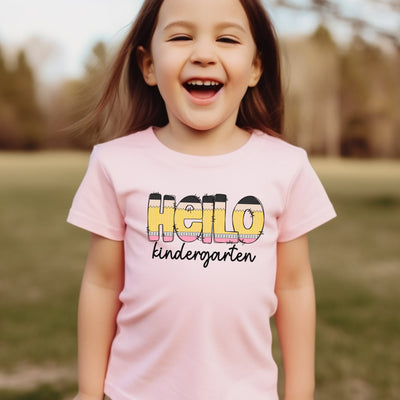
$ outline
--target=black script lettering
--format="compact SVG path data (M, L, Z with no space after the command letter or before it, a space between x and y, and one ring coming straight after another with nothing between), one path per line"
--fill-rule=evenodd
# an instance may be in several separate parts
M161 260L186 260L191 261L202 260L204 269L208 267L211 261L215 261L224 262L228 261L235 262L249 262L253 263L256 259L256 255L253 255L249 252L243 253L238 251L237 245L234 245L225 252L216 251L212 252L208 251L193 251L185 249L186 243L182 244L180 249L174 251L169 249L165 250L161 247L158 248L158 241L153 244L152 259L157 258Z

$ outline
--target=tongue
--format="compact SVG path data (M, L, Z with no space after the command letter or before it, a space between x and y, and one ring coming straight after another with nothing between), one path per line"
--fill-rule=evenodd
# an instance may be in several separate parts
M208 90L202 89L201 90L192 89L190 92L192 96L201 99L208 99L212 97L216 94L216 91L211 89L206 89Z

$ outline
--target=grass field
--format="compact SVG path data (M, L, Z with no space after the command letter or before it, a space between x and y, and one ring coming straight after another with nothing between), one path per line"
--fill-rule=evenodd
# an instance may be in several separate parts
M340 217L310 234L311 251L317 294L318 323L317 340L317 400L394 400L400 398L400 357L398 344L400 336L400 290L400 161L355 161L314 159L313 163L328 191ZM0 153L0 400L65 400L75 392L76 313L79 285L86 253L88 235L66 224L65 219L72 198L85 170L88 158L87 153L50 153L16 154Z

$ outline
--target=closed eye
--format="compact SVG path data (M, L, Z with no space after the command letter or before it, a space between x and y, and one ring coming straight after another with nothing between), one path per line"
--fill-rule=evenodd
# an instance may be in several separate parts
M225 37L221 37L216 40L219 42L231 44L239 44L240 42L236 39L232 37L228 37L224 36Z
M177 35L179 36L175 36L169 39L170 43L172 41L188 41L193 39L189 36L183 35Z

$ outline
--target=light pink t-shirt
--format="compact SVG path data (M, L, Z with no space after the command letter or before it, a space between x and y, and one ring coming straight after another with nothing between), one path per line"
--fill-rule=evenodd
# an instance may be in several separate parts
M116 400L277 400L277 368L271 353L271 334L269 320L276 310L277 300L274 291L276 268L276 242L292 240L335 217L334 210L304 151L281 140L255 130L244 146L231 153L215 156L194 156L175 152L159 142L151 128L94 147L86 175L74 199L68 219L70 223L107 238L125 242L125 285L120 297L122 307L117 318L118 330L112 346L105 386L106 394Z

